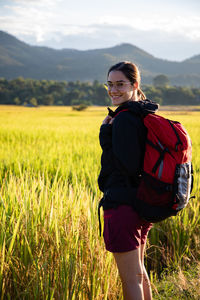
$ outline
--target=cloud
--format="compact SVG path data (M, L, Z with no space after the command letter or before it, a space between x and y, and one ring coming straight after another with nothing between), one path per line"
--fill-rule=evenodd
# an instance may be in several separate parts
M14 3L26 6L35 5L37 5L39 7L46 7L46 8L50 6L55 6L59 3L63 1L61 0L10 0L11 3Z
M133 30L144 31L149 32L154 31L162 31L164 34L171 35L172 39L174 35L182 36L190 40L200 40L200 15L189 12L183 16L183 14L179 15L177 12L173 11L168 15L163 12L162 16L159 12L150 13L146 10L134 15L128 10L126 15L112 14L113 13L101 15L95 19L95 24L91 24L91 19L87 19L86 9L83 13L78 9L69 9L67 4L61 0L13 0L3 7L9 9L9 14L7 17L7 23L5 18L0 18L1 23L5 29L5 27L9 28L13 27L12 32L20 34L24 34L28 32L37 36L39 42L46 35L60 30L65 35L94 33L98 30L98 26L104 29L104 24L109 30L112 26L116 36L117 35L125 34L123 28L127 27ZM66 19L68 20L66 26L63 25ZM120 26L123 27L121 31ZM117 28L118 34L116 31Z
M129 26L134 29L141 30L148 32L154 30L173 35L181 35L189 38L190 39L200 39L200 15L190 15L189 13L186 15L176 15L176 18L172 13L171 15L161 16L155 13L149 17L145 13L141 13L139 16L135 16L132 19L121 16L116 16L108 15L101 18L99 23L102 24L116 26L120 25L123 26Z
M47 33L53 31L56 19L57 19L53 11L50 7L51 5L55 5L56 0L42 0L42 2L38 1L31 0L27 1L23 0L13 0L13 2L16 2L16 5L5 5L4 8L9 10L9 15L7 16L4 15L0 16L1 29L9 32L18 36L22 35L26 36L27 35L31 35L36 37L36 41L39 42L44 40ZM45 4L49 4L46 9Z

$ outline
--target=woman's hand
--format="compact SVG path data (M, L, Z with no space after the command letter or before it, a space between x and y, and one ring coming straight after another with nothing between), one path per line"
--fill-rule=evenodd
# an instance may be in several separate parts
M112 117L108 115L109 116L105 116L107 117L103 120L102 124L109 124L112 118Z
M109 116L105 116L107 117L103 120L102 124L112 124L114 120L114 118L112 118L112 117L108 115Z

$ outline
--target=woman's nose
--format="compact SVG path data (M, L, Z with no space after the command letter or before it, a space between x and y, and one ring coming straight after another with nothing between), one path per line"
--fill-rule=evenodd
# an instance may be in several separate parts
M116 85L114 85L110 88L110 92L111 90L113 92L114 90L114 92L119 90L117 89Z

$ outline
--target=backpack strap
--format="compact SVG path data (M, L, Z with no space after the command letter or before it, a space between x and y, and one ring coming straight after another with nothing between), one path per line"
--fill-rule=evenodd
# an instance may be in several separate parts
M127 111L129 111L129 109L123 109L121 110L114 115L113 118L114 118L122 112Z
M182 145L181 139L180 138L178 134L178 133L173 125L173 123L169 120L167 118L167 120L172 128L177 138L177 142L175 147L176 153L178 150L178 145L181 144Z
M165 153L168 152L169 152L167 148L163 148L165 149L161 150L160 155L154 166L152 170L153 173L156 173L157 168L159 167L161 163L164 159Z
M98 213L99 227L99 233L101 237L102 228L101 223L100 210L104 203L104 196L100 201L98 207Z

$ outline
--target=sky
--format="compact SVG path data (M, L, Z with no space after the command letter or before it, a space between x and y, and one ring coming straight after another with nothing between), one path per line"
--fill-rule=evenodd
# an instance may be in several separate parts
M156 57L174 61L180 61L200 54L200 0L169 0L165 1L157 0L141 0L137 1L133 0L124 0L120 1L116 0L50 0L0 0L0 30L4 31L13 35L23 41L31 45L46 46L57 49L68 48L72 48L82 50L104 48L112 47L124 43L129 43L138 47Z

